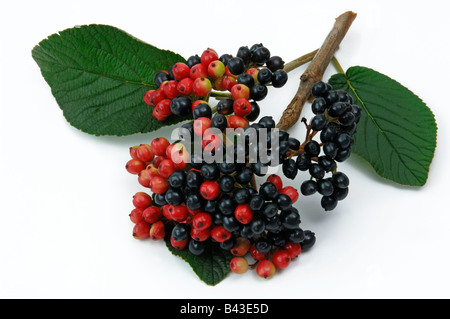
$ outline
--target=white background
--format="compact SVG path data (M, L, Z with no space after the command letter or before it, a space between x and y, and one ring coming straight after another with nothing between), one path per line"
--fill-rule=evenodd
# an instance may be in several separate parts
M43 1L10 1L2 7L0 14L0 147L0 297L5 298L448 298L450 281L450 213L448 209L449 151L448 59L450 26L445 1L193 1ZM143 189L124 169L129 146L147 142L160 135L168 135L169 131L120 138L91 136L78 131L67 123L31 55L32 47L49 35L76 25L96 23L113 25L160 48L173 50L187 58L211 46L220 53L234 54L240 46L262 42L275 54L289 61L319 47L331 28L336 17L347 10L354 10L358 16L336 55L344 68L356 65L371 67L399 81L421 97L434 112L438 125L438 145L426 186L418 188L400 186L379 177L367 163L355 157L339 167L352 179L350 196L331 213L322 212L318 197L302 199L296 204L301 211L303 228L316 231L318 244L269 281L263 281L253 271L241 276L232 274L216 287L209 287L199 280L186 263L169 253L162 242L136 241L131 236L132 225L128 218L132 194ZM274 91L261 103L263 115L273 115L277 120L294 94L304 67L290 74L290 81L284 88ZM300 124L291 133L304 137ZM331 66L325 75L326 80L335 71ZM299 180L286 184L299 187Z

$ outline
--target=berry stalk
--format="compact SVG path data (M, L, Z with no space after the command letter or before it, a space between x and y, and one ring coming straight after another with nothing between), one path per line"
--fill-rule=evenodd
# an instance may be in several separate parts
M321 81L325 71L335 54L339 46L356 17L356 13L348 11L338 17L332 29L325 40L323 44L306 70L301 76L299 89L293 99L284 112L277 126L278 129L288 131L299 119L304 105L311 95L311 89L315 83Z

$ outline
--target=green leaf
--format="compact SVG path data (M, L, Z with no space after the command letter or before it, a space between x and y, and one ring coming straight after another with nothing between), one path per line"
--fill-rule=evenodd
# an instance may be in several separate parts
M229 265L231 260L233 257L230 252L223 250L217 245L212 243L208 243L205 253L199 256L194 255L187 250L178 250L172 247L170 243L170 238L166 238L166 245L173 255L180 257L188 263L199 278L208 285L215 286L224 279L230 271Z
M114 135L121 136L154 131L162 127L174 124L185 119L174 117L165 122L159 122L152 117L152 108L143 103L143 97L146 91L155 88L154 77L158 71L167 69L176 62L185 61L180 55L149 45L114 27L105 25L87 25L66 30L48 37L32 50L32 56L39 66L43 76L51 88L53 94L65 117L71 125L87 133L97 135Z
M335 89L347 91L364 110L355 137L355 144L352 151L367 160L374 168L379 175L403 185L422 186L427 182L429 168L434 155L436 146L437 126L433 113L422 100L402 85L388 77L378 72L368 68L356 66L351 68L344 74L337 74L331 77L329 82Z

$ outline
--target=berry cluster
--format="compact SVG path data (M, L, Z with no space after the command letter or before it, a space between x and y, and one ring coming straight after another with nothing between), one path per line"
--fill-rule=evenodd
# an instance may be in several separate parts
M312 94L315 98L312 104L312 110L315 115L307 126L307 136L299 151L291 154L289 159L283 162L283 172L289 179L295 179L298 171L309 172L310 179L303 182L300 189L303 196L309 196L318 192L322 196L321 205L327 212L335 209L339 202L348 196L349 178L343 173L337 171L337 163L342 162L349 158L354 141L353 136L356 132L361 115L361 107L355 104L351 96L344 91L334 90L330 84L318 81L312 88ZM320 143L313 139L317 134L320 138ZM332 173L328 178L326 173ZM291 157L298 155L295 160Z
M173 247L180 250L187 249L194 255L202 255L209 245L216 245L240 258L232 261L230 267L233 272L242 272L242 265L236 261L241 261L247 254L257 261L257 273L264 278L272 277L261 269L270 262L280 269L287 267L291 260L298 256L302 248L306 250L315 243L314 233L300 229L300 214L293 205L299 198L298 190L290 186L283 187L282 178L272 173L258 189L254 182L255 175L264 177L266 172L261 172L261 162L251 163L247 151L243 163L233 162L209 162L190 156L182 142L171 144L164 138L157 138L150 143L130 148L131 159L126 166L129 173L138 175L138 181L142 186L150 188L153 198L142 192L136 194L133 199L134 208L129 218L135 223L133 236L138 239L150 238L154 240L161 240L167 234ZM275 124L271 117L264 117L252 126L259 132L264 128L274 130ZM294 145L294 149L298 149L300 142L284 134L280 137L280 144L288 143L285 154L291 151L289 145ZM253 145L252 140L243 138L244 146L247 150ZM258 140L255 145L267 144L270 139L264 136L264 141ZM221 148L235 148L238 144L226 145L221 141ZM244 134L249 131L249 126L235 134Z
M211 120L211 107L208 102L210 95L215 95L222 99L217 106L217 111L219 115L215 121L220 126L226 125L227 119L230 127L242 127L258 118L260 111L257 101L263 100L268 92L267 86L271 85L276 88L283 87L289 78L284 70L284 62L279 56L272 56L269 50L261 44L256 44L249 48L245 45L239 49L235 57L229 54L218 55L214 49L206 49L201 56L193 55L184 63L180 62L170 67L168 71L163 70L156 74L154 81L158 89L148 91L144 96L144 102L153 107L153 117L159 121L164 121L172 115L181 116L193 115L195 119L204 118ZM228 90L229 94L219 92Z

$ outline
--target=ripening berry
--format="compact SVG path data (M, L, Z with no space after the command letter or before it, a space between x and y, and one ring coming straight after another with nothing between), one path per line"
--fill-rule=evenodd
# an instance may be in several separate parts
M154 106L155 106L162 100L166 98L165 94L164 93L163 89L157 89L159 90L155 90L150 96L150 100L149 102Z
M250 240L244 237L237 237L235 245L231 248L230 252L235 256L243 256L247 254L251 246Z
M177 86L177 90L180 94L184 95L188 95L192 93L193 84L193 80L190 78L184 78L179 82Z
M221 225L217 226L215 226L211 231L211 237L216 241L220 243L224 242L230 239L232 234Z
M203 230L207 229L211 226L212 222L211 215L207 213L198 213L193 217L192 222L192 227L198 230Z
M185 63L179 62L173 66L172 71L174 78L178 81L180 81L184 79L185 78L189 77L190 73L190 68Z
M219 60L218 60L211 62L208 66L208 72L209 76L215 79L222 77L225 73L225 65Z
M201 64L206 68L208 67L211 62L219 60L219 57L216 51L210 48L207 48L202 54L200 58L201 58Z
M134 226L132 235L133 235L134 238L139 240L143 240L149 237L150 235L150 228L149 224L143 221L140 221Z
M256 248L255 244L252 244L249 250L250 255L256 260L261 261L268 257L267 256L267 255L263 253L258 251Z
M137 192L133 197L133 198L132 202L135 207L138 208L144 209L148 207L152 204L152 200L151 196L143 192Z
M229 127L234 129L241 128L243 129L244 128L248 125L248 120L240 116L236 115L231 115L228 120L228 123Z
M298 190L293 187L289 186L285 187L286 188L281 189L280 193L284 194L290 197L290 198L293 204L294 203L298 200L299 196Z
M206 130L204 134L202 141L202 147L205 151L210 153L214 151L222 145L222 141L221 137L215 134L209 130Z
M199 97L204 97L208 96L212 89L212 85L209 79L205 77L201 77L194 80L193 86L192 89L193 94L194 94Z
M276 271L276 267L275 266L271 261L266 259L259 262L257 266L256 271L258 275L259 276L265 279L269 279L273 277Z
M170 239L172 247L179 250L184 250L187 246L189 242L189 239L187 238L183 240L179 241L174 240L172 236Z
M248 224L252 221L253 217L253 212L248 204L240 204L242 205L238 205L235 210L235 216L238 221L242 224Z
M232 87L237 84L237 83L236 79L231 76L225 76L223 80L223 85L225 86L226 90L231 91Z
M201 64L196 64L198 65L193 66L190 71L190 78L194 81L198 78L204 78L208 77L208 73L207 66L206 67Z
M151 143L151 148L153 152L156 156L161 156L166 155L166 150L170 143L167 139L163 137L161 137L154 139Z
M191 238L196 241L203 242L210 238L211 230L208 228L204 229L200 229L192 228L191 231Z
M206 181L204 182L203 182L200 188L200 193L204 199L209 200L215 200L220 194L220 189L219 184L215 181Z
M154 155L151 149L150 145L146 144L142 144L137 148L136 153L137 158L144 162L149 162L153 160L154 156Z
M162 216L162 212L160 208L155 206L151 206L146 208L145 208L142 213L142 219L146 222L150 224L156 223L156 222L160 220Z
M206 130L210 128L211 126L211 119L204 117L203 117L195 120L193 126L194 129L194 133L199 136L203 136Z
M243 257L235 257L231 260L230 265L230 269L233 273L240 274L244 274L248 269L248 260Z
M164 93L168 99L174 99L174 98L179 96L180 95L177 89L178 83L178 82L174 80L170 80L172 81L169 81L165 84L163 89L164 91Z
M220 77L215 79L213 83L213 89L214 89L218 91L226 91L227 89L226 84L225 86L224 80L226 77L227 76L222 76Z
M168 116L163 116L157 108L154 108L152 114L152 115L157 121L161 122L165 121L170 117Z
M291 258L291 260L297 257L301 254L302 250L301 244L300 243L288 242L284 245L283 249L288 252Z
M168 178L172 175L175 170L175 168L174 164L171 160L167 159L161 162L158 168L158 172L160 176L167 179Z
M137 150L139 146L139 145L135 146L129 148L129 153L132 159L138 159L137 154Z
M139 184L143 186L144 187L150 187L151 175L150 177L149 172L146 168L145 170L142 170L138 175L138 180Z
M250 96L250 90L246 85L240 84L235 84L231 89L231 94L233 98L234 99L236 100L240 98L244 98L244 99L248 100Z
M257 68L251 68L247 70L246 73L247 74L251 75L253 77L255 85L257 82L258 84L258 77L259 69Z
M289 266L291 259L290 255L287 251L283 250L279 250L275 252L272 257L272 260L275 266L280 269L283 269Z
M150 184L151 191L156 194L163 194L168 190L169 186L167 179L161 176L157 175L152 178Z
M171 100L169 99L163 99L157 104L154 110L154 112L157 112L160 116L165 117L170 117L168 116L172 115L171 107Z
M144 95L144 101L147 105L151 106L155 106L155 104L153 104L151 100L151 95L156 91L154 90L151 90L147 91Z
M129 160L126 164L126 169L130 174L137 175L143 170L146 168L146 164L142 161L137 159L131 159L133 160Z
M143 220L143 210L139 208L136 208L132 210L129 216L132 223L133 221L134 225Z
M283 188L283 182L280 176L279 176L275 174L271 174L267 179L268 182L272 182L276 187L278 189L278 193L279 191L280 193Z
M162 221L158 221L151 226L149 234L151 239L155 241L161 240L164 238L165 234L165 227L163 222Z
M168 210L169 213L171 217L171 219L177 222L185 222L188 217L188 213L189 215L187 208L183 203L182 205L174 206L170 206Z

